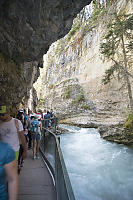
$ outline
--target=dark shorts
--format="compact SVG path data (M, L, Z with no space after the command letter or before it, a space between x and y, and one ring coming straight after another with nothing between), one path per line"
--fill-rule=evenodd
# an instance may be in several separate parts
M40 140L41 139L40 134L36 134L32 133L31 137L32 135L32 140Z

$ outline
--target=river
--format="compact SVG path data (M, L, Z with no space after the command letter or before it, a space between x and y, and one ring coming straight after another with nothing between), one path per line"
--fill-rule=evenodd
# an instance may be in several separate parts
M62 134L60 137L60 143L63 155L68 172L76 200L133 200L133 149L124 145L114 143L103 140L96 129L86 128L80 128L72 126L64 125L59 125L64 128L67 128L70 132L66 134Z

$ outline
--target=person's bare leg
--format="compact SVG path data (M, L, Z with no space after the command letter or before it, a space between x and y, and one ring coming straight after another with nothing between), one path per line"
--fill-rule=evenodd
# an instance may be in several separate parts
M36 143L36 154L37 158L39 158L38 151L39 153L40 141L41 140L37 140Z
M33 140L33 158L36 158L36 149L37 143L36 145L36 140Z

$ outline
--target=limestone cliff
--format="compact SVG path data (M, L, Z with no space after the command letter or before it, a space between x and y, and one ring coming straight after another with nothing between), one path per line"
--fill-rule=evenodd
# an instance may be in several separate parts
M96 127L102 124L114 124L118 123L124 119L128 104L127 92L125 87L121 88L121 83L119 83L117 79L112 80L109 84L105 86L102 84L102 80L105 70L109 68L110 64L109 62L105 62L99 51L100 43L105 32L107 23L110 19L110 14L115 8L119 12L132 12L132 5L133 5L131 1L122 1L118 0L116 3L111 6L107 13L98 20L93 26L89 24L85 26L79 28L74 35L70 35L70 33L64 38L58 41L51 46L48 52L44 57L44 67L41 71L40 77L35 85L36 90L37 88L38 95L40 102L39 106L50 108L52 107L56 112L58 116L70 118L62 122L74 124L77 123L82 125L87 124L87 126Z
M37 61L42 58L43 54L47 52L50 44L59 38L63 37L70 29L72 24L72 20L76 15L85 5L90 3L92 0L84 0L80 1L76 0L71 0L65 1L61 0L50 0L52 1L44 0L2 0L0 3L0 50L3 54L19 63L21 63L33 61Z
M114 76L110 83L103 85L102 80L105 70L109 68L111 63L110 61L105 61L99 50L100 44L105 33L107 24L111 20L110 15L115 9L119 13L133 13L133 1L127 0L128 1L118 0L113 2L116 4L112 4L108 11L97 20L93 25L89 23L84 26L82 26L77 30L72 29L66 37L52 44L48 52L44 57L44 67L40 71L40 76L38 80L34 85L38 95L39 101L38 107L43 109L46 108L53 108L57 116L62 119L59 123L66 123L83 127L90 127L99 128L100 135L105 139L128 145L133 145L133 136L132 131L126 130L123 125L128 112L129 102L126 85Z
M53 0L49 1L45 0L1 0L0 3L0 51L1 55L0 72L1 72L0 77L0 103L4 103L9 104L10 102L11 107L17 105L21 102L22 98L27 100L27 95L31 86L37 77L38 73L38 67L42 65L42 57L44 53L46 53L51 43L62 37L70 30L72 23L73 19L76 15L83 7L91 2L91 0L70 0L66 1L62 0ZM32 77L34 73L35 77Z
M20 103L22 104L22 107L26 107L25 103L26 103L29 98L29 91L35 81L39 75L39 71L37 67L36 66L36 62L25 63L22 65L17 66L16 63L10 60L6 60L1 54L0 56L0 99L0 103L6 104L7 105L12 108L13 113L15 113L17 108Z

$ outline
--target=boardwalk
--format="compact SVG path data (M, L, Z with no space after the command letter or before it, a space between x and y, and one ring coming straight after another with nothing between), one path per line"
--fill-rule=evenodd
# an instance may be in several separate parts
M56 200L56 198L55 189L53 184L52 179L46 167L46 166L41 158L38 160L32 160L32 154L31 150L29 151L28 152L28 157L25 161L24 163L24 167L19 176L19 195L18 200Z

